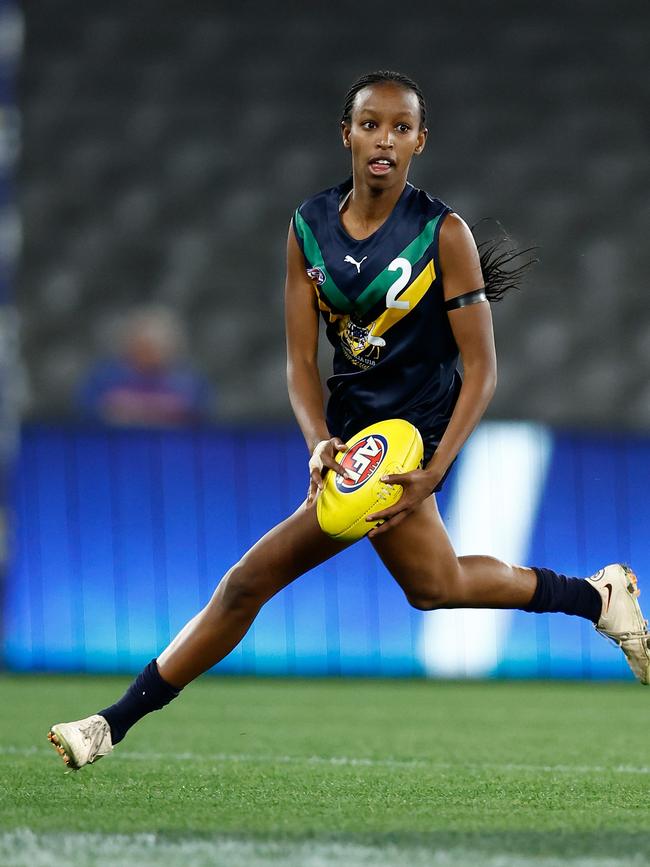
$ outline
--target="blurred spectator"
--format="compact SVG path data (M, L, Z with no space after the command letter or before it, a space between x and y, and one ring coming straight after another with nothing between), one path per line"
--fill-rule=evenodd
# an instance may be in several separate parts
M136 309L129 315L124 328L121 351L116 357L101 361L91 370L78 389L77 407L84 417L112 425L129 426L172 426L193 424L208 420L211 413L212 389L206 378L196 372L183 360L186 338L183 325L175 314L167 308L157 306Z

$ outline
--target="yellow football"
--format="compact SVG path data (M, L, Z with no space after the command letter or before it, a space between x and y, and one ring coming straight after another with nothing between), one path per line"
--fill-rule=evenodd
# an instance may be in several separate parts
M330 471L326 475L323 489L317 499L317 515L320 526L329 536L344 541L356 541L368 533L376 524L366 521L367 515L388 507L400 499L403 489L398 485L389 485L381 481L382 476L412 471L421 465L423 454L423 445L421 435L415 426L402 419L390 419L370 425L351 438L346 444L346 451L338 454L336 459L347 471L349 479Z

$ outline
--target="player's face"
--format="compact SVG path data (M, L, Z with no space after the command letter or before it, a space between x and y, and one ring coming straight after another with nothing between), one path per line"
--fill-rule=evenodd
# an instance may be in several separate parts
M363 88L355 97L350 125L342 124L343 144L351 149L355 183L364 182L374 189L383 189L404 183L412 157L422 152L426 140L427 130L420 128L420 110L417 96L413 91L391 83L380 83Z

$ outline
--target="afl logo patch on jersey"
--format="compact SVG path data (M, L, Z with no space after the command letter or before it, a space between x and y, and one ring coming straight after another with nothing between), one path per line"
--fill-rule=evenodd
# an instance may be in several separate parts
M307 269L307 274L309 278L319 286L324 284L326 277L325 273L322 269L318 267Z
M335 484L338 490L343 493L350 493L365 485L378 469L387 453L388 447L387 440L383 436L376 434L370 434L358 442L344 455L340 465L347 471L349 479L336 474Z

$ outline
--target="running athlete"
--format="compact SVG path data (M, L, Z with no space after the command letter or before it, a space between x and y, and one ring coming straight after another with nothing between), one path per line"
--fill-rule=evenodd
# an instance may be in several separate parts
M48 737L70 768L78 769L111 751L137 720L171 702L184 687L228 654L242 639L263 604L286 585L347 546L326 536L318 525L315 504L325 471L344 472L334 459L347 437L371 422L402 416L420 428L425 446L424 467L387 479L404 487L401 499L393 506L370 516L369 540L413 607L424 610L440 608L508 608L534 612L562 612L592 620L597 630L619 644L636 676L646 685L650 677L649 637L639 605L636 577L626 565L609 565L587 579L567 577L548 569L513 566L488 556L456 556L438 511L435 496L458 453L484 413L496 386L496 361L489 301L504 288L491 262L483 268L472 234L463 220L446 205L406 181L411 160L424 150L427 137L425 102L417 85L401 73L377 72L358 79L347 94L341 124L343 146L351 151L352 179L306 200L292 217L287 246L286 313L289 394L309 451L309 495L293 514L258 541L223 577L209 602L145 669L116 703L83 720L53 725ZM325 413L317 364L318 321L322 314L334 353L334 372L328 383L331 393ZM460 357L464 373L462 381L456 369Z

